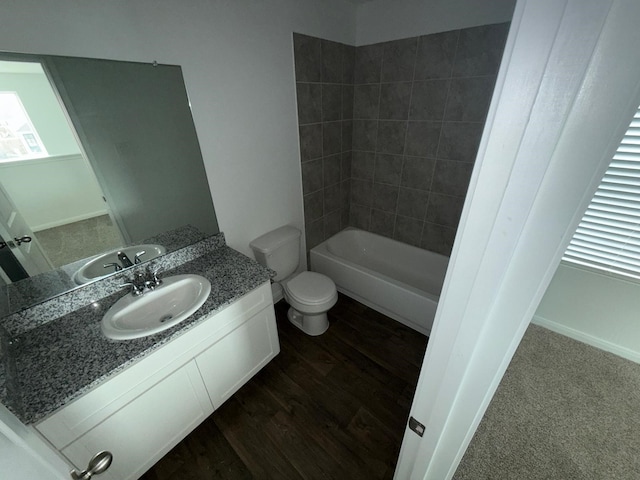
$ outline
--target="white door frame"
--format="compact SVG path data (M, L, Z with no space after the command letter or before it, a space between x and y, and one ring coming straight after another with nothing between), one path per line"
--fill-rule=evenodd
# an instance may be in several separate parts
M34 478L33 475L37 474L39 480L69 480L72 467L47 443L31 428L23 425L4 405L0 405L0 440L12 446L9 450L0 452L0 478L7 479L21 479Z
M423 438L406 428L395 479L451 479L557 267L561 257L640 101L640 28L640 2L633 0L518 0L494 94L434 324L410 414L426 426Z

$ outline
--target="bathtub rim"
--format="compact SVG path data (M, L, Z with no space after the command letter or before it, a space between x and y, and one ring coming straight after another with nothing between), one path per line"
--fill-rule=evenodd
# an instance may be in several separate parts
M370 235L400 244L404 247L408 247L419 251L423 250L433 254L446 257L446 256L404 243L378 234L354 227L346 227L314 247L310 251L310 255L313 253L331 258L335 258L353 268L362 271L376 278L383 280L388 283L401 286L412 293L423 296L437 303L441 295L436 295L432 293L418 288L407 283L389 276L381 272L376 271L362 265L356 263L346 258L336 255L330 252L327 247L328 242L335 236L347 231L363 232Z

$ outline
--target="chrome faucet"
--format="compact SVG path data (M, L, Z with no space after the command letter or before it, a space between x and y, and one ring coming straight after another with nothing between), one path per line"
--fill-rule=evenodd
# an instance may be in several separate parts
M121 262L122 266L122 268L127 268L133 266L134 264L128 257L124 252L120 251L117 252L117 257L120 262Z
M149 291L153 291L154 289L162 284L162 280L158 276L159 268L153 271L152 272L148 267L144 273L136 273L131 281L121 285L121 287L130 286L131 288L130 293L134 296L140 296Z

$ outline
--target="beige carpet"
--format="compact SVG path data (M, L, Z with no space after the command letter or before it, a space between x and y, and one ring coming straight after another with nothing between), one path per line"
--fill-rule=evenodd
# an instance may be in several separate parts
M532 324L528 330L454 477L456 480L507 479L602 480L625 479L640 479L640 365L581 343Z

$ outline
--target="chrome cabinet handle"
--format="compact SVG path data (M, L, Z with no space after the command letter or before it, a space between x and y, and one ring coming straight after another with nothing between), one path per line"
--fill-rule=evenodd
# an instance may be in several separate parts
M113 456L109 451L101 451L92 457L88 465L87 469L81 472L77 472L74 468L70 473L72 480L90 480L93 475L99 475L108 469L112 462Z
M32 241L32 238L29 236L24 236L20 237L15 237L14 240L18 246L22 244L23 243L28 243Z

